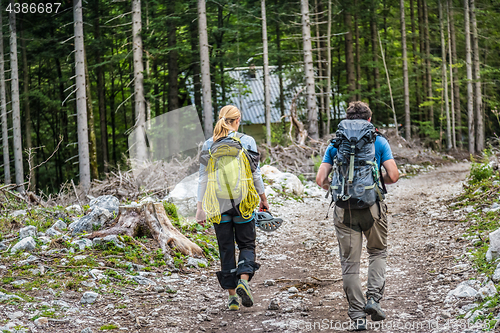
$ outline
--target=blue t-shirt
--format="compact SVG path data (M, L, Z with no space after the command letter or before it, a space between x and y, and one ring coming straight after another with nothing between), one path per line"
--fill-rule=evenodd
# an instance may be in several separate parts
M385 138L380 135L376 137L375 144L375 155L378 165L380 171L381 164L388 160L393 159L392 151L388 142ZM337 150L331 143L326 150L322 163L328 163L333 165L333 160L337 153Z

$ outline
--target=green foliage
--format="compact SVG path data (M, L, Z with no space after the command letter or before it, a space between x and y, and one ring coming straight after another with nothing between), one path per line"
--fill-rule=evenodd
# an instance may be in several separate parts
M322 157L319 155L317 155L312 157L312 160L314 164L314 172L317 173L322 162Z
M112 330L120 328L115 324L106 324L102 326L101 326L99 330L103 331L106 330Z
M177 208L175 205L175 204L165 201L163 201L163 205L167 215L172 221L173 222L179 222L179 217L177 212Z

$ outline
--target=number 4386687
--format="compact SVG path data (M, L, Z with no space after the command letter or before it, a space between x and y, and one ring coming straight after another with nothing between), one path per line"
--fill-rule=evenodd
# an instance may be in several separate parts
M37 3L39 4L33 3L10 3L5 10L10 13L13 12L17 14L20 13L30 13L34 14L36 13L41 14L46 13L50 14L51 13L57 13L62 3Z

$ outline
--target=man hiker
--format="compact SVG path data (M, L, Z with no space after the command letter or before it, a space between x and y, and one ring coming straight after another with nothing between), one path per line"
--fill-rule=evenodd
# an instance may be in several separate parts
M366 316L371 314L371 321L385 320L386 316L379 303L382 298L385 286L386 261L387 253L387 207L383 201L383 195L378 185L378 179L374 180L375 186L362 186L363 189L374 189L373 200L368 200L369 194L360 194L372 205L359 209L354 203L361 201L349 201L350 197L355 197L354 192L344 192L344 185L356 183L356 177L363 177L360 172L354 172L354 164L360 169L360 165L375 169L373 175L378 175L381 166L385 167L386 173L380 181L383 185L397 182L399 173L388 142L382 135L376 135L374 142L367 139L356 141L359 137L347 142L347 149L338 143L341 139L337 134L337 149L332 142L327 149L316 177L317 184L327 190L338 191L342 188L342 194L336 196L336 203L334 209L334 223L339 246L343 283L343 288L349 303L348 315L354 322L355 331L366 330ZM341 126L345 129L344 133L355 133L356 126L369 130L370 135L375 135L375 128L370 124L372 112L366 103L358 101L350 103L346 113L346 119L339 126L339 133ZM367 240L367 250L369 257L368 277L366 299L363 294L359 275L363 233ZM359 153L358 147L363 147L363 143L355 148L355 144L365 140L365 149L367 156L375 156L376 162L363 162L359 156L353 157ZM344 176L337 176L339 185L334 187L329 178L330 172L341 169L346 170ZM338 151L344 152L343 156L347 156L345 162L339 163ZM351 178L346 175L350 170L353 170ZM368 175L374 179L371 168ZM334 173L334 177L342 173ZM350 150L354 153L344 153Z

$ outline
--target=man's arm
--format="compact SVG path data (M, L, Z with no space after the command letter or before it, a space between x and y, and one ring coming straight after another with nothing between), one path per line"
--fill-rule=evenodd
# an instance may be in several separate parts
M392 184L397 182L399 178L399 172L397 168L397 166L394 160L395 159L389 159L382 163L382 164L386 170L387 173L383 176L385 184Z
M332 165L328 163L323 162L320 166L316 177L316 183L321 187L326 190L329 190L330 182L328 178L329 175L332 169Z

